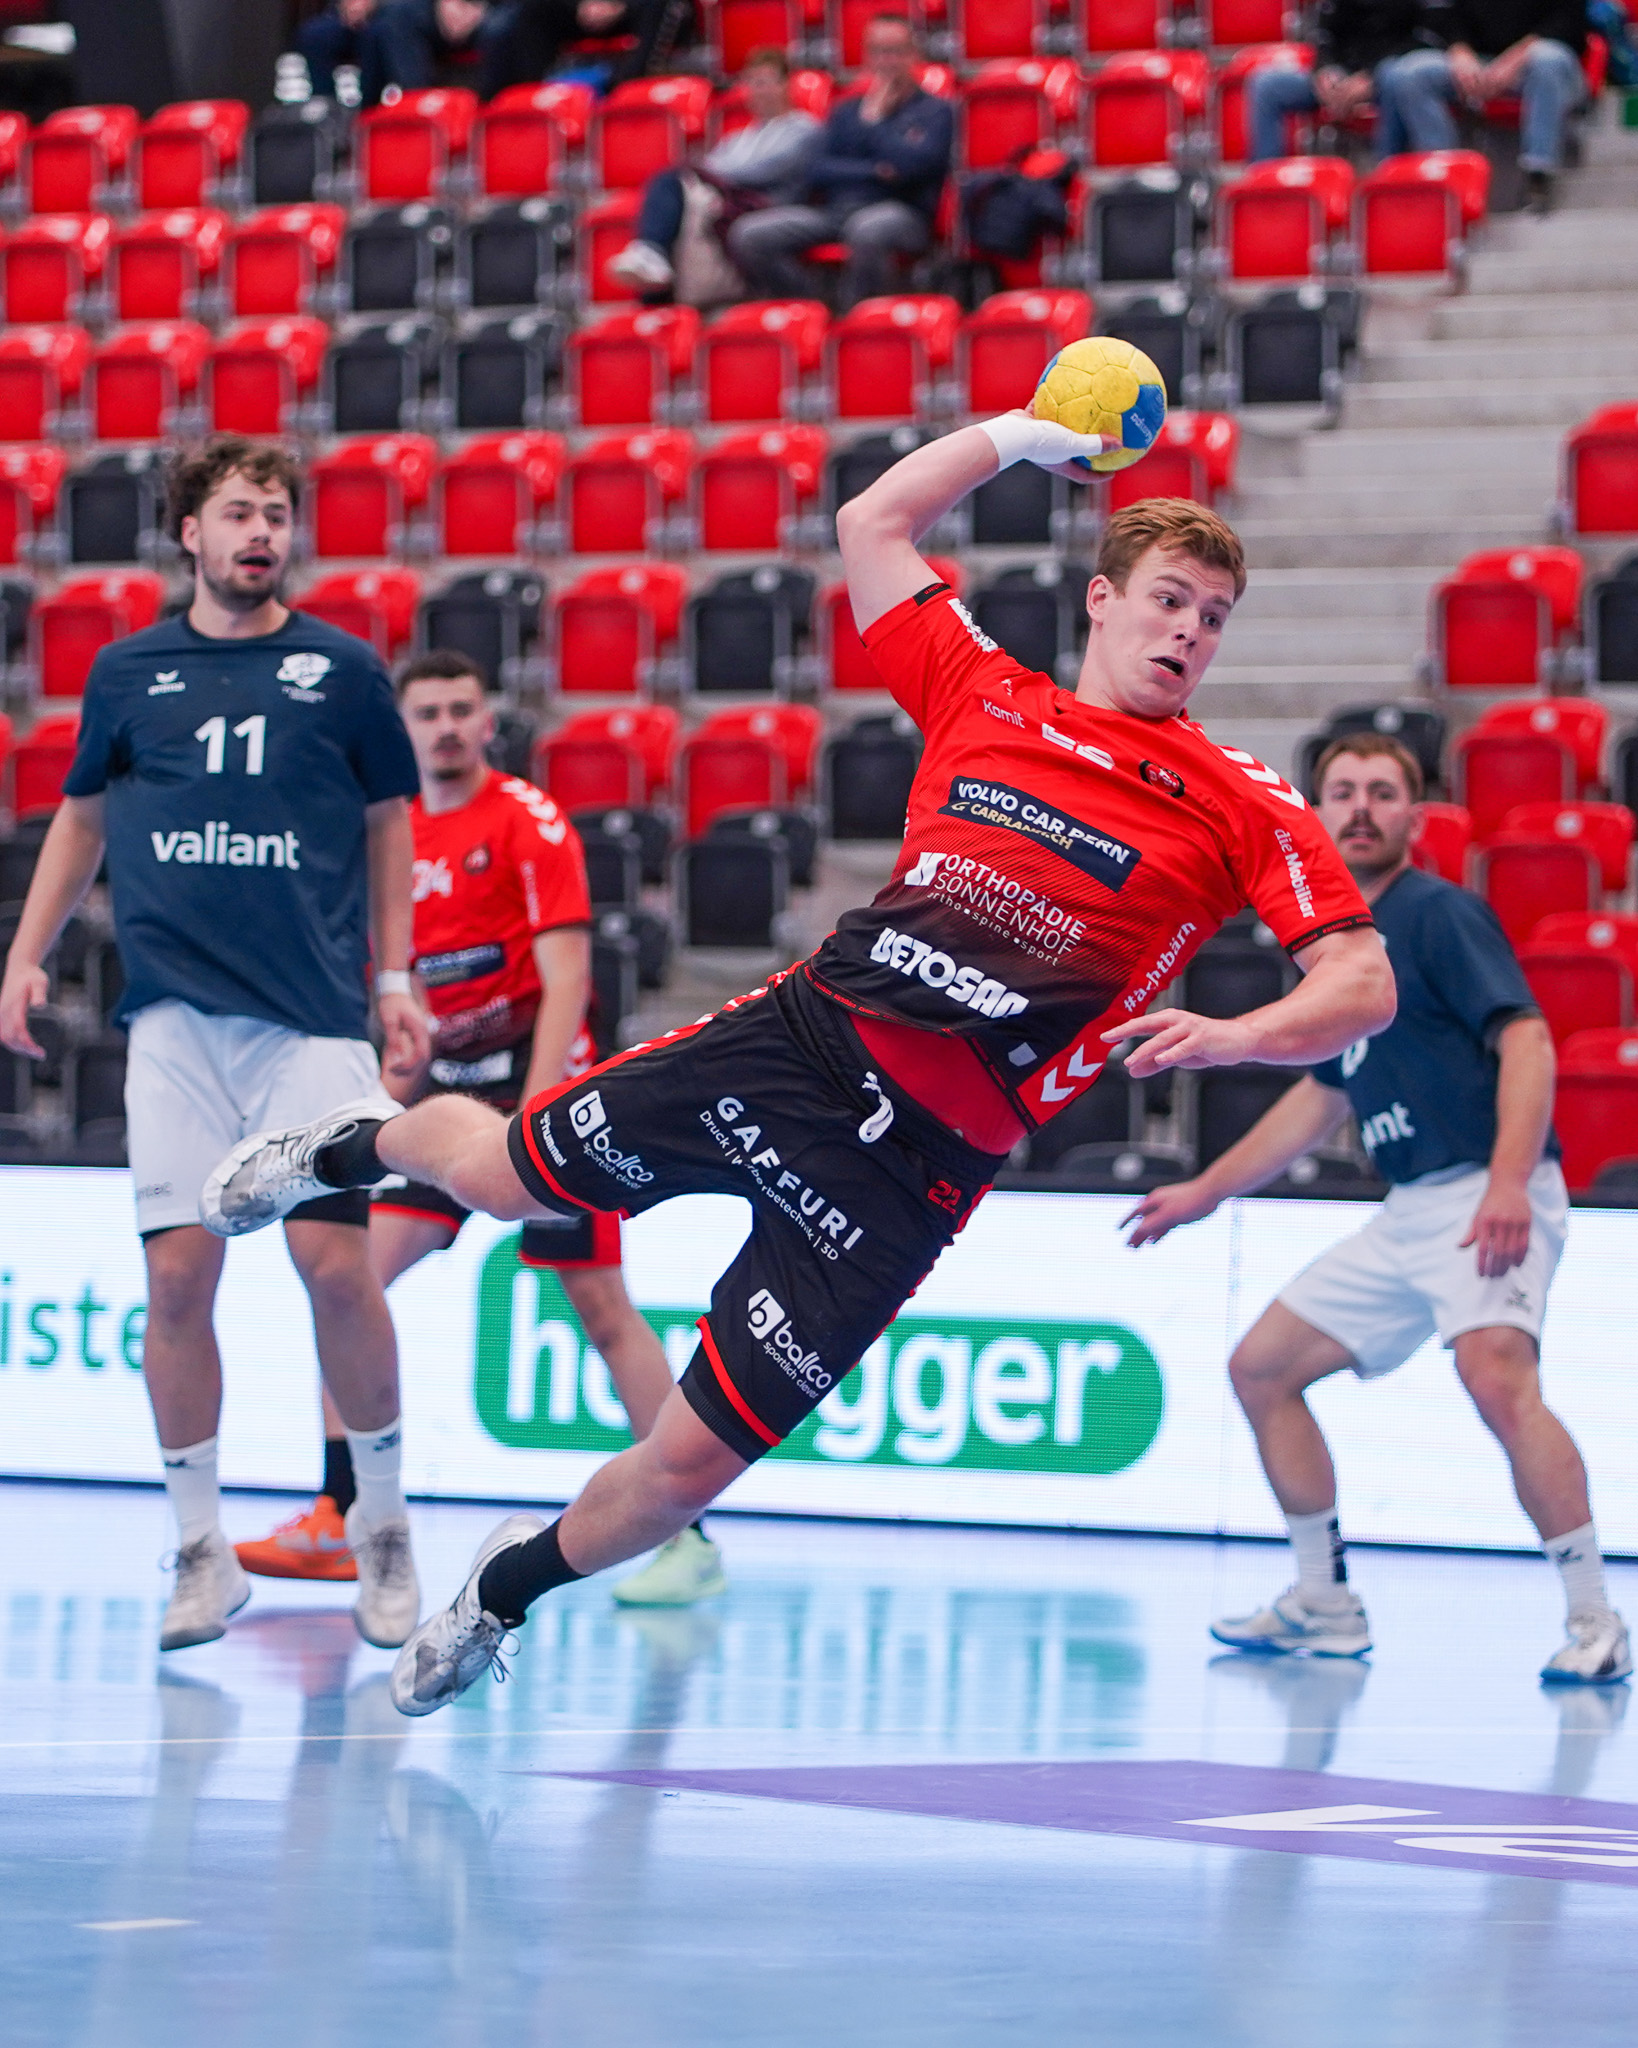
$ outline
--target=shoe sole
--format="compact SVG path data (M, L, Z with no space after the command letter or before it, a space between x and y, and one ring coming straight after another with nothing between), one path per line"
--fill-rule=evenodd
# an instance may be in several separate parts
M251 1575L276 1579L329 1583L354 1583L357 1579L356 1566L350 1556L322 1562L287 1561L282 1557L261 1558L247 1555L255 1546L234 1546L241 1568Z
M516 1542L526 1541L543 1532L548 1525L540 1518L521 1511L503 1520L480 1547L474 1558L462 1587L503 1549ZM394 1682L405 1650L426 1623L418 1622L399 1647L400 1657L389 1677L390 1695L396 1711L410 1718L424 1718L448 1705L463 1694L453 1693L438 1700L418 1701L406 1686L404 1699L400 1699ZM516 1524L530 1524L528 1528L508 1536L503 1544L495 1540Z
M420 1624L418 1596L416 1613L398 1635L371 1634L357 1606L352 1611L355 1626L361 1638L372 1647L399 1650L409 1640Z
M615 1603L624 1607L659 1609L681 1609L727 1592L728 1584L725 1576L719 1574L714 1580L680 1596L647 1596L624 1593L617 1587L612 1589L611 1597Z
M1627 1683L1633 1677L1633 1667L1629 1661L1625 1669L1615 1672L1586 1675L1552 1670L1545 1667L1539 1674L1540 1680L1544 1685L1568 1687L1590 1687L1609 1686Z
M221 1205L223 1192L236 1171L269 1141L284 1134L279 1131L265 1131L239 1141L209 1174L200 1194L201 1223L213 1234L225 1238L251 1233L277 1222L311 1196L299 1195L269 1216L240 1220L224 1215ZM348 1117L387 1121L401 1109L384 1096L379 1103L372 1099L361 1099L341 1105L327 1114L338 1119Z
M227 1610L222 1625L212 1630L201 1633L197 1632L167 1637L162 1634L159 1641L159 1650L163 1653L183 1648L198 1646L222 1639L226 1633L226 1624L249 1603L252 1589L247 1586L241 1598Z
M1312 1655L1344 1659L1356 1658L1366 1654L1374 1647L1369 1639L1359 1643L1351 1639L1331 1638L1300 1639L1288 1643L1262 1638L1251 1640L1237 1639L1212 1627L1209 1631L1214 1640L1230 1648L1250 1655L1267 1656L1286 1656L1305 1653Z

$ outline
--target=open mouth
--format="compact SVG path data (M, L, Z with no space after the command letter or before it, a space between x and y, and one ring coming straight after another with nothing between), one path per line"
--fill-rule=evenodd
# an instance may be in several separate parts
M238 567L251 570L269 571L275 566L273 557L269 553L258 551L244 553L235 559Z
M1175 679L1182 680L1185 675L1185 669L1181 662L1172 657L1156 656L1150 657L1151 663Z

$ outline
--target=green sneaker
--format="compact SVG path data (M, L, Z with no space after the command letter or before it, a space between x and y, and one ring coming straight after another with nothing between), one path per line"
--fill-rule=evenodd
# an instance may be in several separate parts
M724 1592L727 1586L718 1546L690 1526L661 1546L647 1566L612 1587L613 1600L623 1605L683 1607Z

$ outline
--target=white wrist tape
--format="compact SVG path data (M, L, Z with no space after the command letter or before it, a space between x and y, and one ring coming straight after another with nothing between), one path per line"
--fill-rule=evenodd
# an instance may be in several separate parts
M378 995L392 995L407 996L412 993L411 975L407 970L379 969L375 976L375 987Z
M988 436L996 449L1001 469L1006 469L1020 460L1033 460L1043 451L1053 433L1056 423L1039 420L1029 415L1010 413L980 423L980 430ZM1055 455L1050 459L1061 460L1062 455Z

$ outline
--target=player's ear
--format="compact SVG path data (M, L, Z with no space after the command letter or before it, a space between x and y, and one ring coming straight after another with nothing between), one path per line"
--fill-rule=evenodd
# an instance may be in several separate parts
M1117 593L1110 579L1101 573L1093 575L1088 584L1086 598L1086 610L1088 618L1093 624L1100 625L1109 602Z
M1411 804L1407 845L1412 846L1419 844L1423 836L1426 822L1426 804L1418 799Z
M200 529L198 517L194 514L186 514L179 523L179 544L185 552L197 559L199 551L199 537Z

